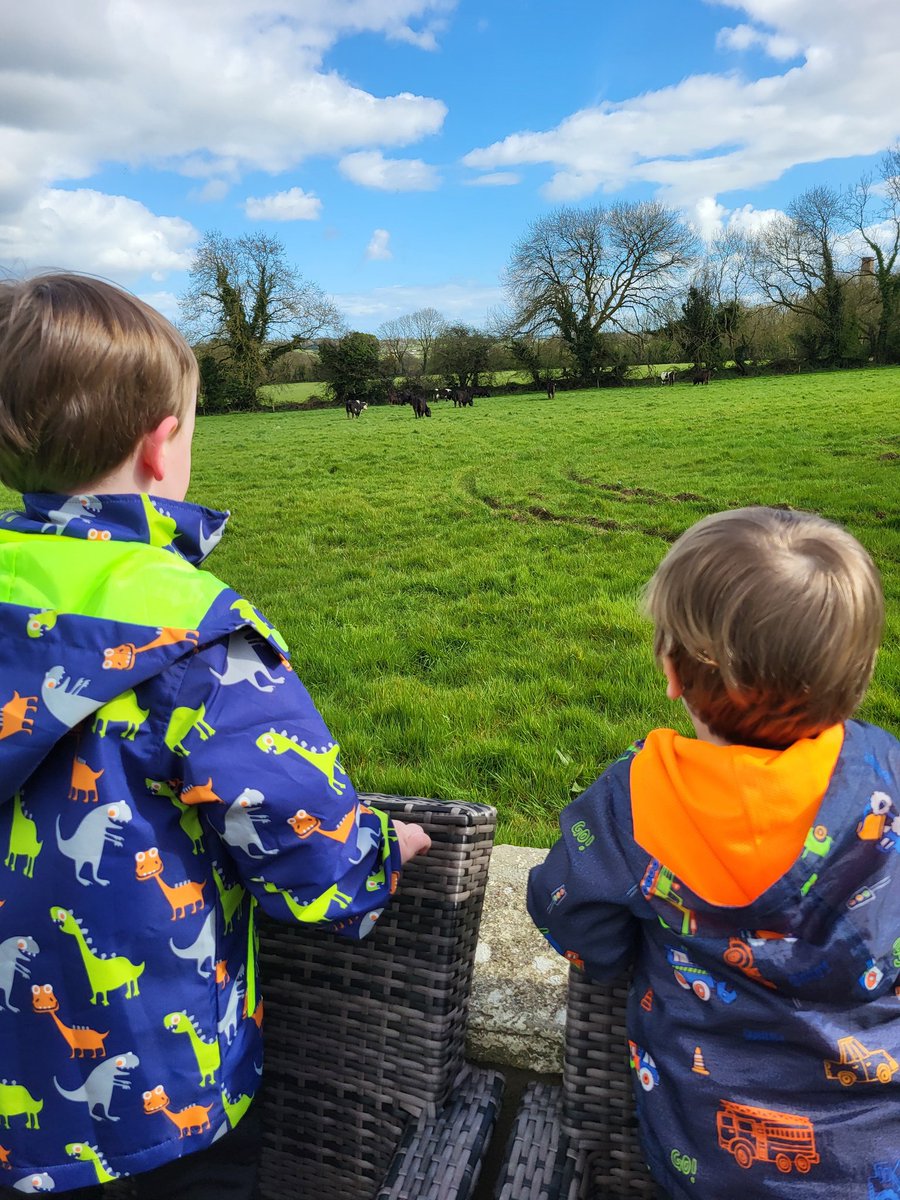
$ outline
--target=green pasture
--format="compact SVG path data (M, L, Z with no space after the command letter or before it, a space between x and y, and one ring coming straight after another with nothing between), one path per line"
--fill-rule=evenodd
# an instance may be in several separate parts
M340 742L346 768L360 789L488 801L499 808L502 839L539 846L554 839L558 811L633 740L660 723L689 731L679 705L668 703L651 655L649 628L636 611L640 588L677 534L705 513L749 503L787 504L820 512L847 525L866 545L883 571L890 610L887 640L863 715L900 733L900 369L710 383L707 387L617 389L478 399L471 410L433 403L433 418L416 420L408 407L371 408L356 421L337 410L239 415L198 421L191 499L234 510L230 530L211 562L212 569L255 601L286 635L298 670Z

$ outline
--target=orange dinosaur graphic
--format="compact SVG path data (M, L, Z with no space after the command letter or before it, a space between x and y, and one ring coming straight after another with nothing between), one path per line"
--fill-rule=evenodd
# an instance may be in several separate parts
M85 1027L69 1027L58 1016L59 1003L50 984L32 985L32 1005L35 1013L48 1012L70 1048L70 1058L83 1058L89 1051L91 1058L105 1057L106 1053L104 1042L110 1031L101 1032Z
M722 1099L716 1118L719 1146L732 1154L738 1166L748 1169L756 1162L773 1162L781 1174L789 1174L793 1168L804 1175L821 1159L816 1149L813 1123L809 1118L796 1114L738 1104Z
M12 1169L9 1160L10 1151L0 1145L0 1165L5 1169Z
M202 1132L210 1127L209 1113L213 1106L191 1105L177 1112L169 1110L170 1099L161 1084L142 1094L144 1111L148 1116L162 1111L179 1130L179 1137L190 1136L195 1132Z
M104 650L103 669L127 670L132 668L138 654L162 646L176 644L185 640L196 645L199 638L199 631L167 627L159 627L156 638L139 647L130 642Z
M98 802L98 793L95 782L105 773L103 769L95 773L89 766L84 759L76 756L73 763L68 799L78 801L83 791L83 803Z
M28 714L37 711L38 703L38 696L22 696L15 689L12 696L0 709L0 741L19 732L32 733L34 721Z
M211 776L205 784L194 784L180 792L180 799L182 803L193 806L205 803L224 803L223 799L213 791Z
M185 881L173 886L168 885L162 878L164 866L156 846L144 851L137 852L135 856L136 864L135 872L137 880L155 879L172 908L172 920L185 917L187 906L190 905L192 914L205 907L203 895L206 879L199 883Z
M220 988L224 988L230 981L230 976L227 967L227 963L225 959L220 959L215 964L215 982Z
M287 822L300 839L306 839L314 833L333 839L341 843L346 843L351 830L355 825L357 814L355 809L349 810L339 825L333 830L328 830L321 828L321 820L302 809L298 809L294 815L288 818Z

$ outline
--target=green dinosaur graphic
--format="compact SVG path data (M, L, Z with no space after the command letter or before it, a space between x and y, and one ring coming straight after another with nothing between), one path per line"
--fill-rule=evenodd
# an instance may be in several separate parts
M202 702L196 709L181 706L173 709L164 738L165 745L175 753L185 758L191 753L184 747L183 742L190 732L195 729L204 742L215 734L215 730L205 720L205 706Z
M101 707L96 712L92 727L92 732L99 732L99 737L106 737L108 724L125 724L121 737L133 741L136 734L149 716L149 710L142 710L138 704L134 689L128 689Z
M340 891L335 883L319 896L305 904L298 902L290 892L279 888L274 884L257 878L254 882L260 882L267 893L280 895L291 913L299 921L305 923L317 923L327 918L333 903L345 910L353 897Z
M26 624L26 632L28 637L33 638L41 637L43 633L55 627L57 621L58 613L52 609L47 609L30 614Z
M231 931L235 914L239 911L246 893L244 888L238 882L226 887L217 868L217 864L213 863L213 870L214 879L219 895L221 909L224 921L224 932L227 933Z
M203 1036L194 1017L183 1010L171 1012L165 1016L163 1023L166 1029L175 1034L187 1034L195 1055L200 1073L200 1086L205 1086L207 1080L211 1085L215 1083L215 1075L221 1064L220 1046L217 1039L210 1040Z
M252 1101L252 1097L242 1093L234 1102L230 1095L224 1087L221 1091L223 1105L231 1128L235 1127L248 1109Z
M140 498L146 517L148 528L150 545L166 549L172 546L177 530L177 524L169 515L156 508L148 494L141 494Z
M6 1130L10 1128L10 1118L22 1115L26 1115L26 1128L33 1129L40 1128L38 1116L43 1107L43 1100L36 1100L24 1086L13 1081L9 1082L3 1080L0 1084L0 1120Z
M91 1003L96 1004L99 995L104 1006L108 1006L108 992L126 987L126 999L139 995L138 979L145 969L145 963L134 964L127 957L114 955L102 957L92 950L88 943L85 930L80 921L72 912L59 906L51 906L50 917L62 931L76 939L92 992Z
M37 840L37 830L35 822L25 813L21 793L16 792L13 803L12 822L10 832L8 853L4 861L5 865L15 872L18 858L23 856L26 860L22 873L29 878L33 877L34 863L41 850L43 843Z
M66 1153L83 1162L92 1162L97 1176L97 1182L103 1184L120 1178L119 1174L111 1173L105 1160L97 1148L85 1143L70 1143L65 1146Z
M196 855L204 852L203 836L198 808L184 803L171 785L166 782L145 778L145 785L152 794L166 796L179 811L179 825L188 838L192 841L192 853Z
M250 602L242 598L232 604L231 609L237 612L240 617L253 627L260 636L267 640L271 639L281 650L288 651L287 643L277 629L265 622Z
M285 730L278 734L274 728L259 736L254 744L265 753L273 753L279 755L289 751L295 753L325 775L331 788L339 795L343 793L347 785L335 778L335 767L343 772L336 762L341 748L335 743L318 750L298 741L296 735L288 737Z

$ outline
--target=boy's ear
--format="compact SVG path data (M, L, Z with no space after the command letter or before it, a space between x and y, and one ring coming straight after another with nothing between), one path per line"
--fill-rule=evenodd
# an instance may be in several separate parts
M139 463L154 480L161 481L165 476L168 443L178 427L179 421L175 415L169 415L142 438L139 451Z
M677 670L670 656L664 654L661 659L661 665L667 681L667 685L666 694L668 699L673 700L679 699L683 693L682 685L678 675Z

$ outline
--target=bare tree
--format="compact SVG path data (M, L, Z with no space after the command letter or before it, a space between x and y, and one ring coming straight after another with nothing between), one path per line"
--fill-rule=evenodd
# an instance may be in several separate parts
M405 377L410 373L409 366L413 359L413 354L416 338L411 316L407 314L383 323L378 330L382 351L389 362L395 375Z
M892 344L897 340L900 311L900 276L896 271L900 241L900 143L896 143L883 157L881 165L881 180L877 185L871 175L865 176L846 191L845 198L845 214L848 222L864 246L870 251L868 269L860 275L864 286L871 285L878 302L875 308L872 337L872 353L877 362L887 362L892 356ZM862 296L863 304L870 297Z
M426 376L429 372L429 362L435 343L443 334L447 326L446 320L440 312L432 307L426 307L410 314L408 319L411 331L411 336L418 348L421 361L421 373Z
M337 308L317 285L303 278L287 260L284 243L259 231L236 238L228 238L216 230L205 234L189 271L189 286L179 301L187 332L196 340L215 344L247 382L263 382L272 363L279 357L327 331L340 331L343 323Z
M607 326L622 330L632 329L666 300L679 271L689 264L695 248L695 238L674 211L656 202L647 201L577 209L564 206L535 221L514 248L505 281L520 333L558 333L569 347L582 378L593 378L602 362L601 332Z
M847 274L841 262L846 250L847 223L844 200L834 188L819 186L808 190L789 204L785 216L774 219L753 239L750 271L755 282L770 301L804 318L810 338L809 351L828 362L837 363L846 356L848 345L845 294Z

